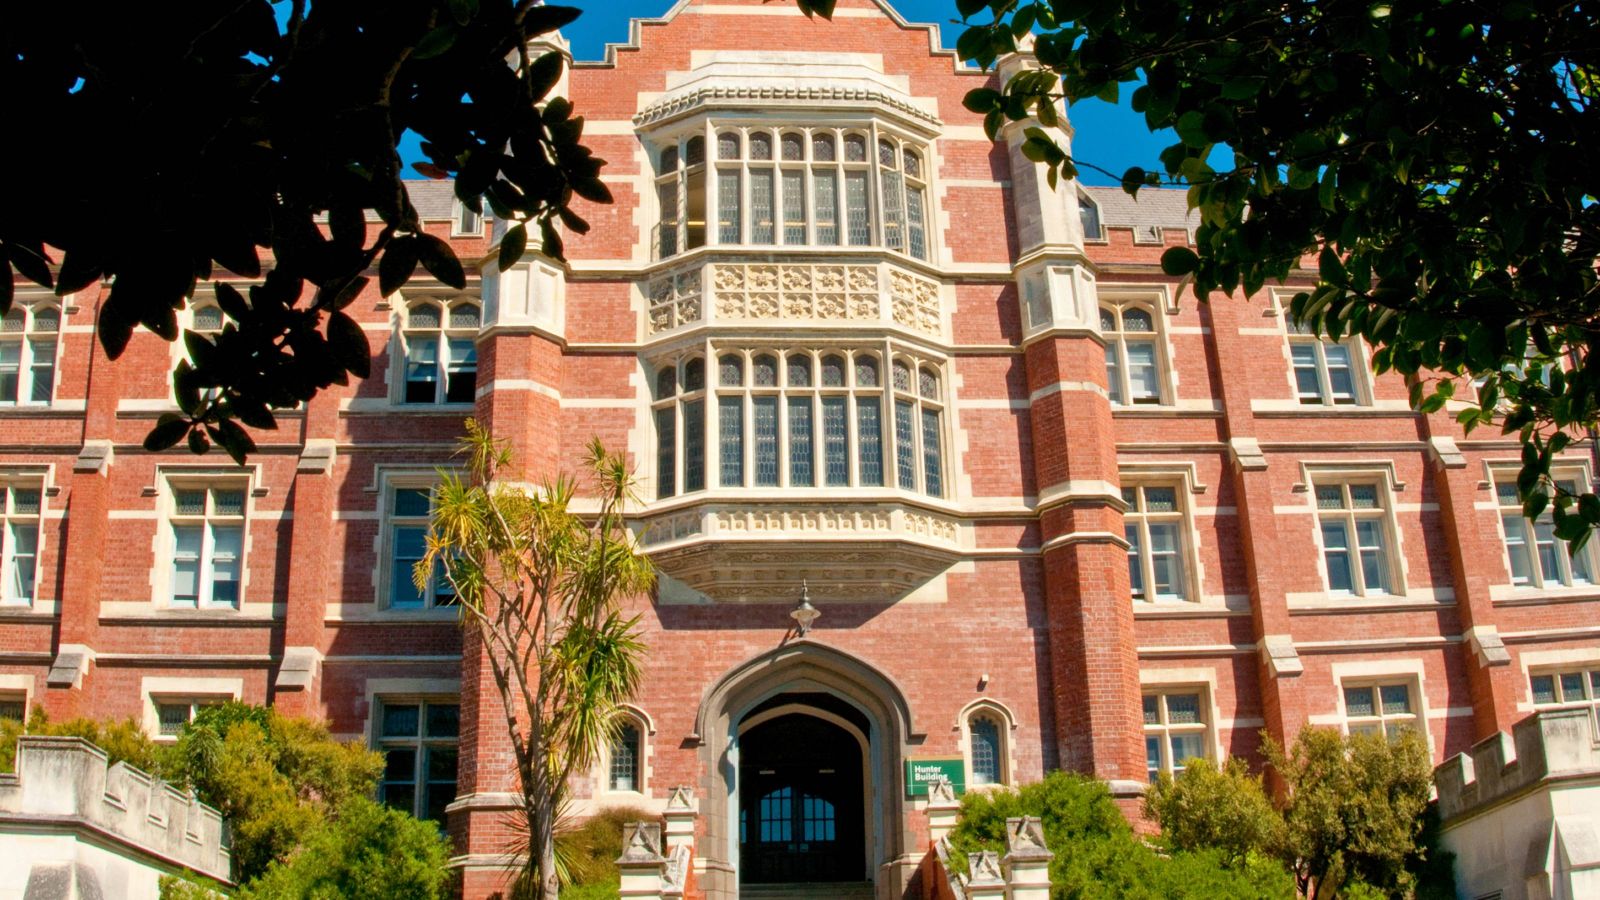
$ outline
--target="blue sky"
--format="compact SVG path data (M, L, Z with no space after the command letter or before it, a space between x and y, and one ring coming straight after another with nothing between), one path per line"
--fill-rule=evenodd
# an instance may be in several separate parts
M1073 105L1068 113L1075 129L1074 156L1118 173L1133 165L1159 170L1158 156L1161 150L1176 139L1170 130L1153 135L1144 126L1143 117L1130 109L1126 101L1132 86L1124 86L1122 103L1115 105L1092 99ZM577 60L600 60L606 43L626 42L629 19L659 17L671 7L673 0L552 0L553 4L573 6L584 10L579 19L563 30ZM913 22L938 23L943 44L951 49L963 30L953 0L890 0L903 17ZM1088 184L1115 184L1117 180L1085 168L1079 177ZM408 163L419 158L412 141L402 142L402 154ZM791 0L769 0L778 4Z

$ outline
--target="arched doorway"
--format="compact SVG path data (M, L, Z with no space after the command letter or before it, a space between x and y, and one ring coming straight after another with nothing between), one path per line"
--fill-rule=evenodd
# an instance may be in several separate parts
M740 883L747 885L786 883L857 882L865 880L868 853L867 792L865 772L869 756L866 719L857 710L826 694L781 694L745 715L740 725L738 794Z
M778 778L777 766L759 766L764 738L757 730L762 724L795 715L841 728L858 750L861 792L861 836L852 839L861 862L845 880L874 884L879 897L900 896L921 859L907 817L901 762L924 737L914 726L909 705L897 683L869 662L803 638L737 664L708 687L696 716L695 739L702 754L701 810L706 838L695 850L705 864L700 883L709 900L729 900L739 895L741 884L783 883L753 881L745 876L742 837L749 836L751 805L770 792L745 784L745 737L752 737L753 781ZM806 722L812 740L835 750L846 745L837 732ZM840 769L817 758L789 757L788 764ZM835 842L839 840L839 802L834 800ZM770 872L755 878L778 877Z

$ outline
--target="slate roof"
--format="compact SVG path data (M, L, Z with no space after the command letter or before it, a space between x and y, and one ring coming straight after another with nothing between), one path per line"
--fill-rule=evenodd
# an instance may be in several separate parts
M1143 188L1136 199L1129 196L1119 187L1093 186L1084 185L1080 187L1100 206L1102 225L1134 228L1136 241L1160 241L1159 228L1186 229L1192 231L1199 221L1198 214L1187 209L1186 190ZM422 219L429 220L448 220L454 217L453 198L454 180L415 179L404 182Z
M1191 232L1199 223L1199 214L1187 209L1187 190L1146 188L1140 190L1137 199L1131 197L1119 187L1092 186L1082 185L1082 189L1100 206L1102 226L1133 227L1137 242L1160 242L1159 228L1185 229Z

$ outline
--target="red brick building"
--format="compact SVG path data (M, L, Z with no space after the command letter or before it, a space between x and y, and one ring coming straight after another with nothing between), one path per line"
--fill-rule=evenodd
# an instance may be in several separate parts
M1182 194L1050 185L1017 151L1018 127L993 145L960 99L989 76L962 69L931 31L870 0L843 0L832 25L754 0L686 0L595 62L575 62L561 88L585 118L616 203L583 211L595 229L569 238L567 266L533 258L458 292L418 282L388 300L368 295L351 307L372 340L374 377L285 414L244 468L220 456L143 452L140 440L171 401L169 375L180 349L142 333L115 364L93 348L97 289L60 300L24 289L0 336L0 475L5 491L0 628L0 712L140 717L156 735L175 731L197 705L230 696L319 717L389 753L384 798L449 821L470 897L501 884L510 767L480 660L464 649L446 590L418 595L405 578L427 520L428 488L471 414L514 445L520 478L574 470L591 436L628 451L643 483L638 535L663 575L657 595L634 600L650 647L646 683L613 750L577 788L579 812L614 803L660 809L680 784L697 796L696 878L714 896L769 881L875 881L880 896L897 896L925 846L917 779L937 770L968 786L1034 780L1055 766L1094 773L1131 805L1151 774L1197 756L1256 758L1262 731L1286 742L1306 723L1361 729L1421 728L1439 761L1541 706L1594 704L1600 673L1600 592L1593 549L1575 557L1515 510L1516 442L1409 410L1402 380L1370 375L1365 346L1298 335L1282 313L1289 291L1198 305L1158 270L1162 249L1191 239ZM430 229L475 259L493 245L492 226L451 204L448 184L417 183L414 193ZM822 617L801 637L790 615L804 584ZM1586 450L1562 458L1561 477L1590 486L1594 468ZM221 313L202 295L184 316L199 331L222 327Z

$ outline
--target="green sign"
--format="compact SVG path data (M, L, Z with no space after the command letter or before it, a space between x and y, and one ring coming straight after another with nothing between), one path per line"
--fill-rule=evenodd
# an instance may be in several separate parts
M908 797L928 796L930 783L940 778L949 779L957 796L964 791L965 781L965 768L964 759L960 757L943 758L911 759L905 760L906 792Z

